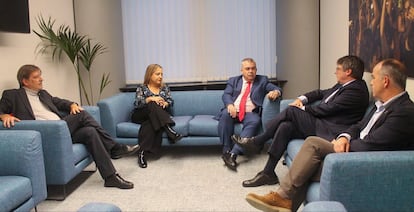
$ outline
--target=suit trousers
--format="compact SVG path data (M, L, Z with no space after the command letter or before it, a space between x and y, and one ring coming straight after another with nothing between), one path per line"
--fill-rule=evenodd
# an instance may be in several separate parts
M162 139L162 134L166 125L174 125L175 123L172 119L170 114L164 109L158 105L154 102L149 102L146 107L139 109L134 110L132 117L132 122L136 123L141 124L140 129L138 134L138 138L141 150L157 153L161 149Z
M323 161L326 156L327 155L335 152L333 148L333 144L329 141L319 137L313 136L309 136L305 141L300 150L295 157L289 170L285 177L281 179L280 184L280 190L287 196L292 199L294 205L298 205L304 200L308 186L312 181L319 181L323 164Z
M228 151L232 151L232 153L238 154L242 153L242 148L237 145L233 145L233 140L232 142L231 137L234 133L234 127L235 123L240 123L238 117L233 118L228 114L226 109L222 111L219 120L218 127L218 131L220 139L223 144L223 153ZM244 118L241 123L243 124L242 131L240 135L242 137L251 137L255 135L261 123L261 120L259 114L254 112L247 112Z
M303 139L307 137L307 136L316 135L316 118L312 115L296 107L290 106L287 108L274 118L267 123L265 131L262 135L256 137L256 140L260 143L264 144L268 139L273 138L271 145L269 146L268 153L278 160L282 157L286 149L288 144L291 139Z
M95 120L90 114L85 111L81 111L80 113L76 114L70 114L63 118L63 119L67 124L74 143L80 143L84 144L90 153L101 175L104 179L114 174L116 171L112 163L110 156L110 152L113 147L117 144L112 138Z

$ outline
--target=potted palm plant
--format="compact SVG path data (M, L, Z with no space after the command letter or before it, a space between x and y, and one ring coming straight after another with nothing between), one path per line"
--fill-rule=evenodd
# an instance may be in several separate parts
M56 31L54 31L54 25L55 21L50 18L46 21L41 15L36 20L36 21L40 29L39 31L33 30L36 35L40 37L41 41L37 48L37 52L42 54L51 52L52 59L60 59L62 54L63 53L69 58L77 75L80 88L88 105L93 105L95 104L92 86L91 68L93 63L97 56L106 52L107 48L102 44L98 42L92 45L92 40L86 36L78 33L66 25L60 25ZM98 101L101 97L101 95L105 87L111 82L109 73L103 73L100 81ZM83 77L82 70L86 70L86 80ZM87 79L89 85L88 87L84 86Z

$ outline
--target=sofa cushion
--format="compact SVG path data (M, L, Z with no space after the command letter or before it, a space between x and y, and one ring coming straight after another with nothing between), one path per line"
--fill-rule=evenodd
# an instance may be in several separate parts
M219 113L220 109L224 107L222 99L223 91L221 90L207 90L199 91L196 90L192 91L179 91L171 92L172 97L174 100L174 104L172 108L172 112L173 116L180 116L189 115L193 116L198 115L216 115Z
M32 187L30 179L25 177L19 176L0 176L0 211L12 211L32 197Z
M189 123L193 117L191 116L174 116L173 119L175 123L175 124L173 127L173 129L184 136L188 136L189 134ZM163 132L163 137L167 137L165 132L164 134Z
M212 136L217 137L218 135L218 121L214 119L213 120L214 116L212 115L196 115L189 123L189 135L200 136Z
M89 153L85 145L81 144L75 143L72 147L74 155L74 164L76 164L88 157L89 157Z
M132 138L137 138L137 137L139 130L140 126L141 125L130 122L121 122L116 125L116 131L117 137Z
M286 152L285 162L286 162L289 167L290 165L293 160L293 159L297 154L301 148L302 144L303 146L304 140L302 139L292 139L288 144Z
M309 202L319 201L320 199L320 182L312 182L309 186L306 196L306 201Z
M117 134L117 137L128 138L137 138L140 127L140 126L141 125L130 122L122 122L117 124L116 130ZM188 136L189 126L189 121L193 118L190 116L174 116L173 119L175 123L175 127L174 125L173 127L176 131L184 136ZM163 137L166 137L166 134L164 132Z

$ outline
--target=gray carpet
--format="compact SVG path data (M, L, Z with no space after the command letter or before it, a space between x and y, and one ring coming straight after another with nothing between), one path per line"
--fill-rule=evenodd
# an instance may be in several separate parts
M251 157L241 156L237 158L239 165L237 173L226 168L221 158L221 148L216 146L196 147L184 146L164 147L161 157L157 158L153 157L148 158L148 167L144 169L138 167L136 156L131 156L116 160L113 160L114 164L121 176L127 180L134 182L134 189L124 190L113 188L107 188L103 187L103 181L97 171L63 201L46 200L37 206L38 211L75 211L85 204L91 202L99 202L112 203L120 207L122 211L256 211L244 199L247 193L252 192L260 194L264 194L276 189L278 185L249 188L242 187L242 181L251 178L264 167L268 155L264 153ZM287 169L280 161L275 171L281 178L285 175Z

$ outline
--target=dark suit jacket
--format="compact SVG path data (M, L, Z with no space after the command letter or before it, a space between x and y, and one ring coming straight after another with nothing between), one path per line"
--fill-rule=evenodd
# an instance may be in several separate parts
M375 123L368 134L363 140L359 138L361 132L368 123L376 108L373 109L370 114L358 123L350 127L346 132L351 135L351 140L350 151L370 151L395 150L414 149L414 105L406 92L400 97L396 99L388 105L386 106L385 110Z
M250 97L252 101L256 106L255 112L260 112L261 106L262 108L263 101L267 93L274 90L278 90L282 94L282 89L269 82L268 77L260 75L256 75L256 77L252 85L250 94L251 93ZM232 77L227 81L227 84L223 94L222 98L224 105L224 110L228 104L233 104L241 92L243 80L241 74L240 76Z
M329 89L323 90L318 89L304 94L308 99L308 103L305 107L305 111L316 117L316 134L326 139L332 139L339 133L344 131L351 125L356 123L362 119L365 113L369 103L369 93L365 80L356 80L343 87L339 83ZM325 101L330 95L339 88L339 90L326 104ZM316 101L321 101L315 105Z
M15 89L5 90L2 95L0 102L0 114L12 114L16 117L22 120L35 120L35 117L25 91L22 87L19 89ZM67 112L70 111L70 105L74 103L70 101L56 97L51 96L46 90L40 90L39 95L40 101L46 105L50 110L58 115L62 118L64 116L58 111L63 111Z

